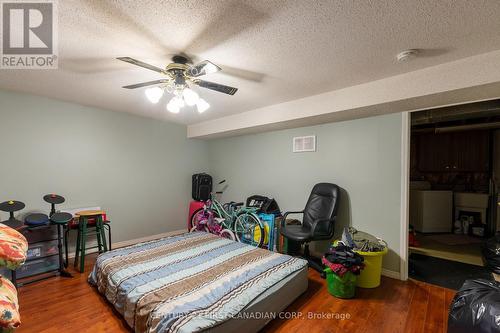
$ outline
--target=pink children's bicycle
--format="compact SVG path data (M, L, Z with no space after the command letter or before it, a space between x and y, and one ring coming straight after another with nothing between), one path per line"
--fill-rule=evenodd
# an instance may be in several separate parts
M194 215L192 222L193 227L191 228L190 232L202 231L211 233L219 236L225 238L236 240L236 237L233 231L232 231L223 227L224 218L220 218L216 217L213 211L206 207L210 207L211 203L210 200L205 203L203 210Z

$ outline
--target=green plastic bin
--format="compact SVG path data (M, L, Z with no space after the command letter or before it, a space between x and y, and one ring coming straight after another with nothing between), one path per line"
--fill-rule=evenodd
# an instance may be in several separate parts
M324 271L326 275L328 290L330 294L338 298L353 298L355 295L356 284L357 276L350 272L347 272L341 277L334 273L330 268L326 268Z

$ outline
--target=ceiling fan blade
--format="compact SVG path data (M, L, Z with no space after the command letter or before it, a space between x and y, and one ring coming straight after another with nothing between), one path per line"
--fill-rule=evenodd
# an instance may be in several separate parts
M262 73L252 71L234 67L227 66L225 65L221 65L222 70L220 74L226 75L242 79L249 81L258 82L262 82L266 77L266 75Z
M205 61L200 62L193 66L189 68L189 75L193 77L197 77L208 74L217 72L221 70L221 68L213 63L207 60L203 60Z
M212 63L215 67L220 68L219 74L230 76L242 79L249 81L257 82L261 82L265 79L267 75L262 73L252 71L225 65L218 62L221 65L216 65ZM199 61L200 59L196 55L188 54L182 52L179 54L184 56L190 60ZM193 75L196 71L192 73L188 71L188 75L192 77L198 77L202 75L197 76ZM198 63L192 66L193 67L200 65L206 61L209 62L206 60Z
M113 30L120 31L127 36L127 42L132 45L136 43L140 42L142 51L153 54L161 52L164 53L169 53L173 51L168 47L164 36L156 33L136 15L140 12L131 10L132 4L129 5L115 1L76 1L80 4L85 7L93 18L100 22L106 22L106 26ZM98 31L99 26L93 28ZM153 6L153 10L156 10ZM140 14L143 14L142 10Z
M202 80L201 80L194 82L200 87L208 89L227 94L232 95L236 93L238 89L236 88L220 84Z
M169 81L166 79L159 79L161 80L157 80L140 83L131 85L123 86L123 88L128 89L134 89L152 85L164 83L166 83Z
M160 68L143 62L129 57L118 57L117 59L134 65L142 67L148 69L164 74L165 72L164 70Z
M101 57L87 57L81 58L65 57L59 59L59 68L65 71L80 74L108 74L112 72L117 72L124 71L124 67L120 63L116 62L113 58Z
M224 6L220 6L221 8L218 14L212 16L213 19L205 26L201 32L194 36L184 48L187 53L202 53L213 48L255 26L270 18L270 14L262 10L255 8L246 1L240 0L226 1Z

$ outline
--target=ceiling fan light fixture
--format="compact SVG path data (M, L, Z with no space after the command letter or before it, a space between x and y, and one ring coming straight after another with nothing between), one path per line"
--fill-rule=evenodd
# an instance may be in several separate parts
M123 86L126 89L134 89L146 87L152 87L145 90L145 94L150 103L157 104L165 92L175 95L167 104L166 108L169 112L178 113L185 105L192 106L196 106L199 113L203 113L210 108L209 103L202 99L196 92L189 88L189 84L194 84L201 88L229 95L233 95L237 92L237 88L213 82L197 79L197 77L207 74L218 72L221 68L207 60L202 61L193 66L187 65L193 62L185 56L174 56L173 63L168 64L164 69L158 67L129 57L120 57L116 59L162 74L165 77L161 79L129 85Z
M196 102L197 110L200 114L204 112L209 109L210 106L208 102L201 98L199 98L197 104Z
M145 90L145 94L147 98L151 103L156 104L157 104L163 95L163 89L162 89L159 87L153 87Z
M179 105L174 101L174 98L172 98L169 103L168 103L166 108L167 108L168 111L175 114L179 113L180 109Z
M192 106L196 105L199 100L200 99L198 94L196 92L189 88L185 88L183 91L183 97L185 102L188 106Z
M178 106L180 108L184 107L185 106L185 102L181 96L176 96L172 98L171 102L172 102Z

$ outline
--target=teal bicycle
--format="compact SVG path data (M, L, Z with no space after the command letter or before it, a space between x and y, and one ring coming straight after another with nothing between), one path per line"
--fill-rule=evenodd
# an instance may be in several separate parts
M255 246L260 247L264 244L265 236L265 230L262 222L257 215L258 208L243 207L243 203L230 202L222 205L215 197L212 191L209 200L205 203L204 208L197 209L193 214L191 220L192 231L206 230L207 218L212 218L217 220L222 229L231 231L235 236L237 241ZM222 195L223 191L219 191L214 194ZM219 185L225 183L225 179L219 183Z

